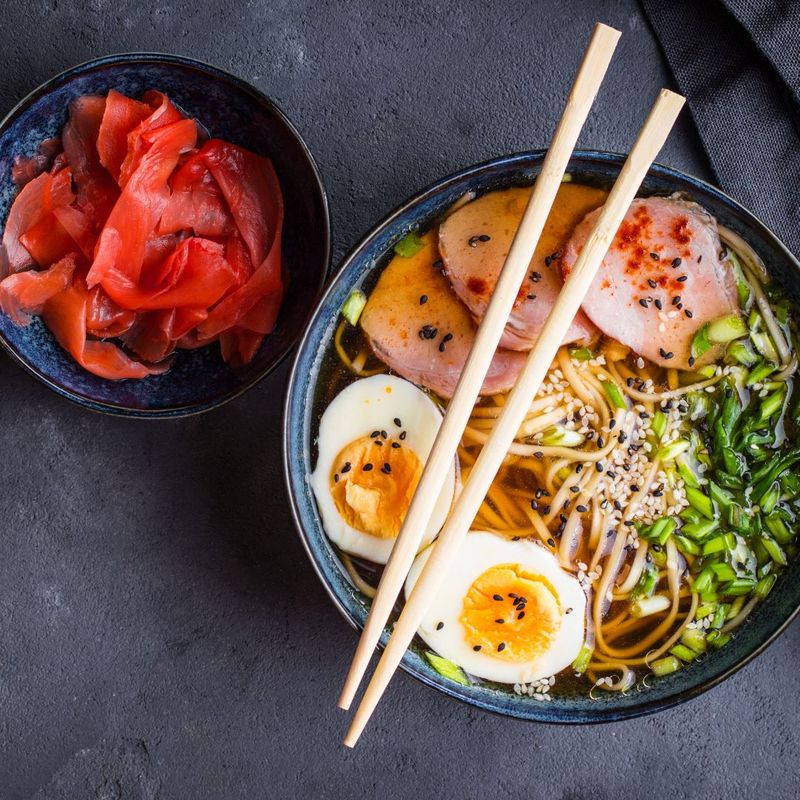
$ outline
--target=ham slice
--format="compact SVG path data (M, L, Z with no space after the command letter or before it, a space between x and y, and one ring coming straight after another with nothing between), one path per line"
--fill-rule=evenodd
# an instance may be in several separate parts
M587 316L607 335L623 343L642 356L662 366L688 369L692 336L704 323L739 311L735 277L729 262L724 258L715 220L698 204L672 198L634 199L582 305ZM565 276L569 274L599 213L595 211L587 215L577 227L565 248L561 264Z
M531 188L513 188L489 193L463 206L448 217L441 225L439 231L439 246L453 290L476 318L482 319L531 193ZM533 346L563 284L557 261L552 256L562 248L573 229L586 213L602 205L607 194L600 189L563 183L513 308L501 342L502 347L518 350L529 350ZM592 339L597 333L596 329L583 313L578 312L563 343Z
M476 327L467 309L453 293L436 263L439 257L434 233L430 232L422 238L423 248L410 258L395 256L382 273L361 315L360 324L376 355L396 373L413 382L430 389L445 399L451 397L475 337ZM508 391L513 385L524 364L525 355L498 348L482 388L482 394L494 394Z

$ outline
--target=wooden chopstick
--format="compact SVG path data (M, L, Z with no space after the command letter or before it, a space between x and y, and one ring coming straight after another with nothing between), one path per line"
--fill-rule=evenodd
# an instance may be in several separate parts
M423 535L477 398L560 185L576 142L609 64L620 35L619 31L598 22L594 29L563 112L512 245L439 431L394 547L381 579L338 703L345 710L350 706L418 550Z
M374 710L437 592L530 406L531 399L537 392L585 295L589 288L621 222L652 162L661 148L683 105L684 98L668 90L662 89L610 194L526 362L525 366L473 468L447 523L432 547L432 552L409 597L348 731L344 744L353 748Z

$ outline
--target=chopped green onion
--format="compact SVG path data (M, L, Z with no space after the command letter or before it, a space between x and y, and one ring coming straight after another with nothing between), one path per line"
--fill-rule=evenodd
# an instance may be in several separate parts
M749 532L750 524L749 518L745 514L743 508L737 503L731 503L727 509L727 519L729 527L741 532Z
M710 567L719 582L724 582L731 581L737 578L737 574L729 564L722 562L716 562L718 563L711 564Z
M581 674L585 672L588 667L590 661L594 650L586 644L584 644L581 649L578 655L571 665L573 670Z
M710 566L707 566L694 578L692 586L693 590L699 594L703 594L711 589L715 579L714 573Z
M602 381L603 387L613 406L620 409L627 409L627 404L618 386L612 381Z
M681 643L691 649L694 653L701 654L706 651L706 641L704 632L698 628L685 628L681 635L680 639Z
M746 600L745 595L748 593L742 593L733 600L727 610L726 617L726 622L737 616L741 610Z
M784 545L791 543L795 537L791 533L782 517L774 513L767 516L764 521L766 526L778 543Z
M666 430L667 424L667 417L662 411L658 411L652 416L651 423L651 429L657 440L661 440Z
M732 550L737 546L734 534L722 534L711 539L704 543L702 552L704 556L712 555L718 553Z
M752 386L762 382L770 375L774 372L775 366L767 362L763 362L752 370L746 381L746 386Z
M425 656L435 671L444 677L454 682L466 686L471 684L462 669L457 665L451 661L435 654L429 651L425 651Z
M721 588L721 593L725 595L731 596L748 595L755 587L756 583L754 580L745 578L739 578L732 581Z
M652 595L654 596L641 598L631 604L631 613L634 617L641 618L663 611L669 608L671 604L670 600L666 595L658 594Z
M700 488L700 483L690 466L683 457L676 459L678 472L683 480L685 485L690 486L693 488Z
M540 441L544 446L561 447L574 447L583 443L586 437L583 434L560 425L556 425L543 432Z
M696 359L701 357L703 355L711 348L711 343L708 337L708 322L699 328L694 335L691 342L691 356Z
M594 356L590 349L583 347L578 348L570 348L569 353L570 357L576 360L583 362L591 360Z
M715 519L715 514L713 504L710 498L701 491L692 487L687 486L685 489L687 499L691 506L700 512L704 516L709 519Z
M742 338L748 334L748 329L743 319L738 315L728 315L708 323L707 334L708 340L712 343L720 344L730 342L734 340Z
M677 526L676 519L669 517L662 517L655 522L647 529L640 534L649 540L654 541L663 546L672 534Z
M689 663L695 659L698 654L683 644L677 644L668 651L673 655L679 658L686 663Z
M709 480L708 487L710 497L718 506L724 509L729 508L734 501L734 499L732 495L713 481Z
M734 340L727 347L726 352L727 358L747 367L752 367L758 362L758 357L744 340Z
M411 258L424 247L424 242L418 234L414 232L410 232L394 245L394 252L398 255L404 258Z
M663 446L657 453L658 457L662 462L674 460L679 455L687 451L691 446L689 441L685 439L676 439Z
M750 331L750 338L758 352L770 361L776 363L779 361L779 355L771 338L766 332Z
M703 603L698 606L695 616L695 620L701 620L714 614L716 607L713 603Z
M768 420L771 416L782 408L785 397L783 390L779 390L768 396L763 399L760 406L759 417L762 422Z
M777 574L770 574L759 580L754 590L754 593L758 598L763 600L769 593L773 587L777 579Z
M344 318L353 326L357 325L363 310L367 302L367 297L361 289L354 289L351 293L342 307L341 312Z
M653 595L659 581L659 569L653 562L646 562L639 580L634 588L631 592L630 599L633 602L643 597L649 597Z
M712 630L707 636L707 640L715 649L719 649L729 642L731 638L731 633L723 633L718 630Z
M651 665L651 669L654 675L661 677L671 674L677 671L681 668L681 663L678 658L672 656L668 656L654 661Z
M778 564L782 566L787 565L788 560L784 551L776 541L770 537L766 536L762 536L760 541L771 559Z
M678 548L682 553L692 555L700 555L701 551L701 547L695 542L683 536L677 535L675 537L675 541Z
M720 604L717 608L712 619L711 626L713 628L719 629L723 626L726 620L729 607L727 604Z
M768 487L767 491L762 494L758 501L759 506L764 514L769 515L773 510L780 499L781 491L780 483L776 480Z
M704 520L696 522L691 522L683 525L681 529L683 534L697 540L703 540L717 529L719 523L715 520Z

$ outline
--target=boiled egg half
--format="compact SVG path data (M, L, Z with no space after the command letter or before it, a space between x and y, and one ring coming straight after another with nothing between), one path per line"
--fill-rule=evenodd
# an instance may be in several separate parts
M531 540L511 540L489 532L471 531L467 535L418 631L423 640L439 655L453 662L475 677L506 684L525 683L554 675L569 666L577 657L584 643L586 597L577 580L559 566L557 559L545 548ZM408 598L428 560L432 546L418 555L408 576L405 589Z
M311 482L324 528L329 538L345 552L381 564L386 563L401 527L442 420L440 409L425 393L406 380L390 375L377 375L355 381L340 392L325 410L320 421L318 440L318 458ZM454 463L435 505L434 511L422 538L421 547L431 542L443 525L451 506L455 490L456 476Z

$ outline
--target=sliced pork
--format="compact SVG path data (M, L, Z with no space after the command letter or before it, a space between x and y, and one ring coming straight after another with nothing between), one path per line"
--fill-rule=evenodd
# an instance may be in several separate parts
M738 311L736 280L729 261L724 258L715 220L700 205L673 198L634 199L583 303L583 309L594 324L607 335L623 343L642 356L660 365L685 369L690 368L690 346L694 334L704 323ZM577 227L564 250L561 263L565 278L570 272L600 211L587 215Z
M439 246L453 289L475 317L481 319L485 312L531 193L531 188L514 188L489 193L467 204L452 214L440 225ZM560 187L556 201L545 226L527 275L518 294L501 342L502 347L518 350L528 350L533 346L563 284L558 264L558 256L575 227L586 214L601 205L607 196L604 191L566 182ZM592 339L598 332L583 313L579 312L565 338L564 343Z
M451 397L475 337L476 327L467 309L453 293L441 270L434 231L423 236L423 248L408 259L397 255L385 269L370 296L361 316L361 325L376 355L396 373L413 382L431 389L443 398ZM496 353L482 388L482 394L502 393L511 389L524 364L525 354L499 349Z

